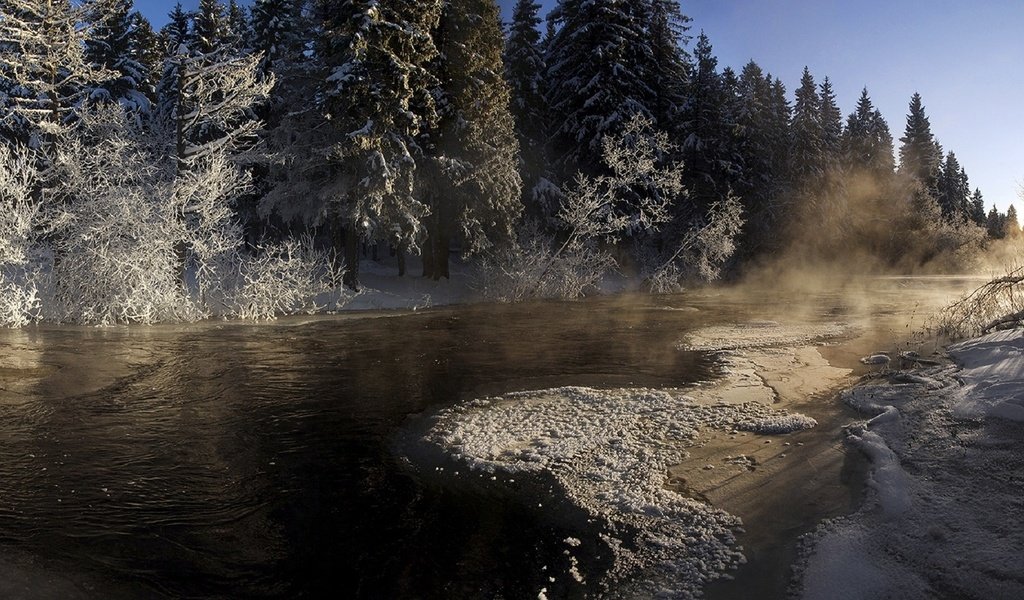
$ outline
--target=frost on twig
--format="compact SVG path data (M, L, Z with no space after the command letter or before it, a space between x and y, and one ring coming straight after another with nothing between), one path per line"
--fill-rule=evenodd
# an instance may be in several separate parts
M1024 267L1015 267L1004 276L993 279L946 307L940 316L938 329L942 333L954 338L959 338L988 333L995 330L1014 328L1024 326L1024 291L1020 288L1024 280Z
M617 264L606 248L618 242L627 234L653 231L670 219L670 204L683 194L682 166L678 164L663 165L661 159L673 148L664 132L654 130L651 121L637 114L625 126L621 134L603 139L603 154L609 173L593 177L578 175L573 186L563 190L562 204L557 216L558 232L556 237L541 233L538 226L528 226L514 245L501 254L485 257L481 270L482 290L489 297L509 302L536 297L576 298L594 288L605 274L616 268Z

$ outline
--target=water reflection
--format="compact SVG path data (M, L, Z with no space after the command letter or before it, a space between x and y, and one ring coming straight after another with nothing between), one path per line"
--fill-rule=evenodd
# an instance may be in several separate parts
M676 342L692 327L751 318L833 318L863 313L841 293L796 298L767 292L757 296L700 295L606 299L577 303L465 307L383 318L286 320L276 324L99 329L50 328L0 332L0 553L26 555L49 572L79 572L90 581L88 597L111 597L126 584L169 597L455 597L534 596L548 579L542 568L560 559L567 528L587 524L538 514L526 500L484 480L440 481L405 464L394 451L395 435L413 416L470 397L558 385L623 386L677 386L710 376L711 358L676 350ZM903 299L891 300L892 314L900 314ZM54 595L42 586L36 598Z

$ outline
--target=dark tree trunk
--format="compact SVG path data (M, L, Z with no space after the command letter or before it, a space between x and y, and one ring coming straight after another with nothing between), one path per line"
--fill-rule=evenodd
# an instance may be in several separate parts
M435 271L434 262L435 256L434 245L435 237L432 231L433 227L432 222L428 221L427 232L427 237L422 246L421 252L423 267L423 278L433 278Z
M359 248L360 244L359 237L354 224L351 224L344 229L345 265L345 271L343 277L343 284L354 291L359 291Z
M398 273L399 277L405 277L407 269L406 260L406 244L403 242L399 243L395 251L397 255L398 269Z

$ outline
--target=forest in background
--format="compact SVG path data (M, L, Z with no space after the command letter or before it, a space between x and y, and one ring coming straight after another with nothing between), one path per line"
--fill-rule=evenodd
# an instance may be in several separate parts
M612 269L641 280L654 292L754 272L772 263L810 268L837 263L855 272L951 272L969 269L1021 235L1016 210L989 210L953 151L944 149L932 132L921 96L912 96L899 146L865 88L853 113L843 119L830 80L805 70L791 100L781 81L751 61L738 72L718 67L711 41L702 33L691 39L691 23L676 0L561 0L544 21L532 0L517 1L512 23L504 26L495 0L256 0L250 12L233 1L201 0L195 13L175 7L158 33L128 0L0 0L0 323L15 326L37 321L92 323L154 322L222 316L258 319L317 307L316 300L359 288L359 258L373 251L393 254L398 275L407 275L406 257L417 257L424 277L446 278L453 251L469 259L485 295L504 300L586 294Z

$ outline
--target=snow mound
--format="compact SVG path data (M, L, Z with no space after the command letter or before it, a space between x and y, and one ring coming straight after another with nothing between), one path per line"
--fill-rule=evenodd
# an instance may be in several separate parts
M843 402L873 418L847 428L847 442L864 452L871 463L865 504L855 515L825 523L806 537L791 596L807 599L944 598L1024 598L1024 514L1024 479L1024 454L1019 451L1024 428L1016 418L1024 386L1023 333L1002 332L953 346L950 353L964 366L943 366L893 376L893 384L862 386L842 393Z
M950 347L950 353L962 367L961 375L966 383L962 396L953 410L955 417L967 419L986 417L993 417L1024 422L1024 333L1020 330L1008 330L991 334Z
M605 527L602 539L614 556L614 566L604 582L615 597L698 597L703 586L744 561L733 535L741 521L730 514L666 488L668 468L684 458L704 428L782 433L814 426L813 418L782 412L759 402L702 404L679 390L625 389L605 390L577 387L515 393L471 402L442 411L425 438L478 471L515 473L544 471L554 477L571 502L584 509Z
M842 337L850 334L851 328L847 323L833 322L817 324L782 324L772 321L752 321L747 323L707 327L692 333L679 344L680 350L693 351L710 351L737 350L785 346L800 346Z

